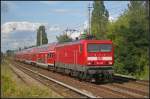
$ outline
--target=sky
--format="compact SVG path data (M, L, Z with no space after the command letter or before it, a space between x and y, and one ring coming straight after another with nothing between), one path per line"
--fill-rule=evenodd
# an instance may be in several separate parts
M81 32L88 26L88 17L89 19L88 12L88 7L89 3L90 3L92 7L92 1L1 1L1 51L4 52L9 49L13 49L12 50L16 49L20 47L35 45L36 43L36 31L40 25L45 25L47 34L48 40L49 43L54 42L56 42L56 36L62 34L64 30L68 28L71 29L75 29ZM110 21L114 21L122 14L126 8L127 10L127 5L130 1L104 1L104 4L106 8L109 12L109 19Z

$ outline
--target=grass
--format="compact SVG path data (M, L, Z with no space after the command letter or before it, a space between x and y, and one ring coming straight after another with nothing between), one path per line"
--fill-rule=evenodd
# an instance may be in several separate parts
M4 61L5 62L1 63L1 97L4 98L15 98L13 97L20 98L46 98L46 97L49 98L47 97L52 98L61 98L61 96L50 89L46 88L42 88L42 89L37 86L32 86L30 87L23 83L24 82L20 83L19 81L15 81L17 80L12 78L15 78L12 76L16 76L11 70L9 66L8 67L8 62Z
M144 71L139 74L135 74L131 75L133 74L121 73L117 73L115 74L120 74L128 76L132 76L134 78L142 80L149 80L149 67L148 66L144 68Z
M145 80L149 80L149 66L148 66L146 67L145 67L144 71L142 73L139 77L140 79Z

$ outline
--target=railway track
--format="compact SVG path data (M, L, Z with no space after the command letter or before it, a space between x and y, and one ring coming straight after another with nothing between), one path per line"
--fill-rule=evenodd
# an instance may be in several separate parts
M149 86L149 81L143 80L137 80L136 78L123 76L118 75L114 75L113 78L114 80L120 82L120 83L123 82L128 82L133 83L136 84L134 83L145 86Z
M124 81L120 81L123 83L112 82L114 83L104 84L95 84L82 81L82 82L76 79L77 78L73 78L63 75L64 74L54 73L52 71L48 71L40 68L37 68L33 66L25 64L20 63L16 63L14 62L12 63L19 64L18 68L21 64L24 67L28 68L29 70L29 68L47 77L47 76L58 81L60 81L66 84L67 85L72 86L77 89L82 90L80 91L90 94L91 92L94 97L107 98L113 98L111 97L116 98L146 98L150 96L148 94L149 90L147 91L146 89L146 93L144 90L149 86L144 85L140 85L136 83L138 89L138 86L140 90L138 90L134 87L132 88L133 85L129 82L124 82L128 84L127 85L122 82ZM129 85L132 87L127 87ZM141 88L144 87L143 89Z
M71 95L72 96L76 97L89 98L96 98L96 97L87 93L83 92L78 89L68 85L59 81L44 75L38 72L22 66L17 64L15 64L16 68L17 66L18 68L19 69L28 75L29 75L33 78L39 81L45 85L50 86L52 89L52 86L55 87L59 88L58 87L61 89L61 92L58 93L60 94L64 97L68 97L67 98L69 97L66 95L65 95L61 93L65 93L65 94L69 92L70 95L69 96ZM54 90L58 92L58 90L54 89ZM63 87L63 92L62 90Z

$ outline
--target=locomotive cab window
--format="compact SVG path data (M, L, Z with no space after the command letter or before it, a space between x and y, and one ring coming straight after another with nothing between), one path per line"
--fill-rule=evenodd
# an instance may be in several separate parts
M112 45L110 44L88 44L87 49L88 52L110 52L112 49Z

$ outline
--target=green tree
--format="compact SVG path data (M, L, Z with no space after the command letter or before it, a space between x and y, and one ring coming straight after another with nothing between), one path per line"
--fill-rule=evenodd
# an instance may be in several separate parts
M46 44L48 43L48 41L47 35L45 31L45 26L41 25L37 31L37 46L40 46L40 42L43 44L41 45ZM42 33L42 37L41 35ZM42 40L41 41L41 39L42 39Z
M117 21L110 23L109 24L109 31L107 35L107 37L113 41L115 45L115 71L121 73L126 74L137 75L139 76L144 75L145 68L147 68L149 63L149 59L148 55L149 51L148 47L149 45L149 22L148 24L149 19L146 17L149 17L147 13L148 13L147 7L144 6L145 2L146 1L130 1L129 6L128 4L128 9L119 17Z
M127 40L129 45L131 45L128 50L131 51L132 55L130 59L134 59L133 63L136 68L133 70L135 71L137 75L141 75L144 70L144 67L147 66L148 66L148 61L149 63L148 59L149 47L149 34L148 29L149 31L148 27L149 25L147 17L147 12L145 7L144 4L145 1L130 1L128 16L129 14L129 29L128 27L129 32L127 36L126 34L126 38Z
M92 35L93 33L96 37L96 39L106 39L106 35L105 37L106 34L105 34L107 30L107 26L108 22L109 14L107 10L104 5L104 1L94 1L93 6L94 10L93 8L91 22L91 27Z
M57 40L59 43L68 42L72 41L72 38L70 37L66 34L61 34L63 35L56 36Z
M6 52L7 56L13 56L14 55L14 51L12 50L7 50Z
M4 59L4 54L5 53L1 52L1 57L0 55L1 63L2 63Z
M86 38L88 31L87 29L84 29L83 33L80 35L80 39L86 39Z

